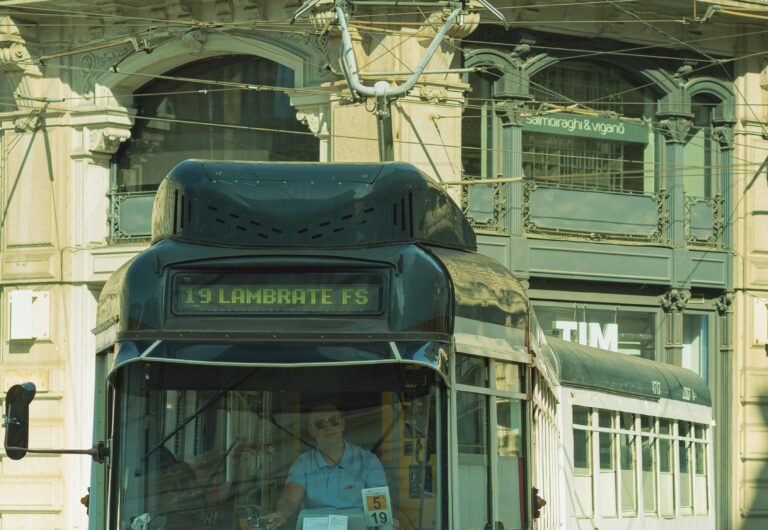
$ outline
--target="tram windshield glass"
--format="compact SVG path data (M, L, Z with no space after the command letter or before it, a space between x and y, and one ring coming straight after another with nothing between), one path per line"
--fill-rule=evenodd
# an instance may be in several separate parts
M282 528L297 529L364 530L368 527L422 529L447 527L444 500L445 395L440 377L430 368L409 364L382 364L299 367L270 367L191 365L178 363L138 362L122 367L115 376L116 393L113 443L115 457L111 480L116 502L111 506L111 528L155 528L168 530L269 528L288 485L300 484L303 495L298 509L282 523ZM390 512L374 514L363 509L363 489L388 486Z

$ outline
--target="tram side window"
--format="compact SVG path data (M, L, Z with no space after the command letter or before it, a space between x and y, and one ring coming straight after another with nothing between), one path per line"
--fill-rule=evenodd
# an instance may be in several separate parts
M683 514L691 514L692 510L692 480L691 459L690 422L681 422L677 423L678 429L678 438L677 442L679 458L680 496L680 507Z
M657 510L656 479L657 464L656 449L658 443L656 437L655 418L648 416L641 416L641 448L642 470L643 511L647 514L655 514Z
M523 390L527 389L524 372L519 365L503 361L458 353L453 359L456 384L456 417L458 476L458 511L459 527L463 530L477 530L491 528L503 528L507 530L520 530L526 527L526 515L529 486L526 482L525 405Z
M709 514L709 491L712 479L709 475L709 448L707 425L630 413L605 410L593 410L579 405L572 408L573 432L573 452L574 510L578 517L590 517L592 495L597 516L615 516L616 505L621 506L621 517L633 517L639 514L669 518L680 516L705 515ZM590 462L592 436L598 436L596 452L599 461Z
M573 406L573 422L574 426L573 438L574 501L577 517L593 517L593 486L592 463L592 431L587 429L593 424L591 420L592 412L588 407Z
M659 494L661 515L667 517L674 517L676 509L675 501L674 458L672 433L671 428L672 422L668 419L659 419Z
M614 412L607 410L598 410L599 442L599 462L598 489L600 493L598 500L600 507L599 513L603 516L615 516L617 504L616 479L616 460L615 456L616 436L614 428Z
M456 355L456 381L460 384L468 385L478 387L488 387L488 359L466 355Z
M709 489L708 466L708 459L707 428L703 425L694 425L695 470L694 479L694 513L697 515L707 515L709 510L709 502L708 493Z
M489 520L489 493L490 467L488 433L489 420L488 397L482 394L459 392L457 396L457 409L459 493L458 497L461 501L460 520L460 529L483 529Z
M635 513L637 508L636 479L635 471L636 467L636 450L635 415L623 412L619 414L621 432L619 435L619 444L621 487L621 504L623 513Z

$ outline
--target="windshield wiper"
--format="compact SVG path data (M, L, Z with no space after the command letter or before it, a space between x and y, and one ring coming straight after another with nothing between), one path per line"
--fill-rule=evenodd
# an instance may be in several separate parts
M190 415L186 418L172 431L168 434L158 443L147 452L141 460L143 462L186 426L189 423L217 401L224 395L237 388L259 370L259 368L254 368L242 378L233 382L228 386L212 396L207 400Z

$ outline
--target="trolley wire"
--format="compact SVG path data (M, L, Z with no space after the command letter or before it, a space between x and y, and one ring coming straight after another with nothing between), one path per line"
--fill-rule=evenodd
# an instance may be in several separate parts
M138 120L157 121L192 126L205 126L215 128L223 128L245 130L257 132L267 132L289 134L303 136L316 136L311 132L233 124L224 124L217 122L209 122L198 120L188 120L147 115L134 117ZM397 143L416 145L423 147L476 150L487 152L490 151L502 153L509 152L521 152L516 150L506 150L498 148L476 148L471 146L449 145L442 143L419 142L403 140L398 140ZM746 168L741 172L749 174L756 164L749 162L743 165L737 164L722 166L712 164L697 166L682 166L683 172L698 169L718 169L722 167L729 167L737 171L742 167ZM328 134L329 138L349 139L376 142L377 138L335 134ZM555 181L559 179L564 180L576 175L563 174L561 175L547 175L538 177L534 180L543 179ZM609 172L597 172L593 173L578 173L579 177L587 177L592 176L596 179L604 179ZM646 166L653 165L657 170L664 169L669 169L670 166L662 163L645 163ZM638 160L625 160L607 157L598 159L612 162L621 161L638 163ZM633 171L623 171L630 177L644 180L648 176L643 173L633 177ZM577 155L558 155L559 159L582 158ZM539 153L522 151L522 154L529 154L534 155ZM674 175L675 178L686 178L686 175ZM241 144L242 147L250 147L250 145ZM50 108L52 112L60 109ZM19 134L19 138L24 136Z
M128 75L144 75L151 78L164 79L171 79L180 81L201 83L217 85L222 84L226 84L226 82L185 78L174 76L164 76L154 74L150 75L133 72L134 73L119 72ZM327 89L321 89L315 88L311 89L307 88L297 88L271 87L264 85L260 85L257 87L250 85L245 88L252 89L256 88L262 90L281 90L287 93L297 94L308 90L314 93L327 93ZM249 44L258 44L251 40L247 39L240 39ZM240 86L233 86L233 89L242 89L243 87L241 83ZM553 91L549 91L556 96L562 96ZM616 3L608 1L603 3L608 3L612 5ZM640 87L634 87L630 90L636 90ZM225 33L230 36L237 38L229 33ZM612 95L608 96L603 96L603 98L612 97ZM70 65L69 68L77 68ZM582 103L572 102L576 104L584 104ZM759 53L768 53L768 52L756 52ZM338 93L338 88L334 90ZM456 101L461 101L458 97ZM466 98L472 100L475 98ZM590 104L595 102L586 102ZM746 101L745 104L750 105ZM547 87L541 87L545 89ZM648 85L649 87L652 83Z

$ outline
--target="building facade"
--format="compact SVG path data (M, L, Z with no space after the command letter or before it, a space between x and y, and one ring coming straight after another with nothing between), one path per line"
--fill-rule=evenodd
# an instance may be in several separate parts
M708 381L715 403L717 517L720 528L761 528L768 513L768 359L768 268L765 217L768 103L768 30L760 2L734 2L718 9L706 2L628 4L606 1L574 3L497 1L508 28L475 3L434 56L411 94L392 102L394 159L413 163L450 189L478 231L481 250L508 266L526 284L541 325L552 336L688 367ZM0 262L1 315L0 390L27 379L37 383L31 446L90 447L96 299L108 275L148 244L151 206L158 183L174 164L186 158L291 161L369 161L379 159L376 120L371 102L355 100L338 68L339 34L323 6L288 24L299 2L236 0L101 3L94 0L5 2L1 9L0 164L2 208ZM0 454L0 529L86 528L86 514L78 499L87 492L90 462L77 456L30 456L17 463ZM366 85L382 78L402 83L422 57L444 15L443 6L361 6L350 19L355 51ZM623 517L659 507L595 505L592 510Z

